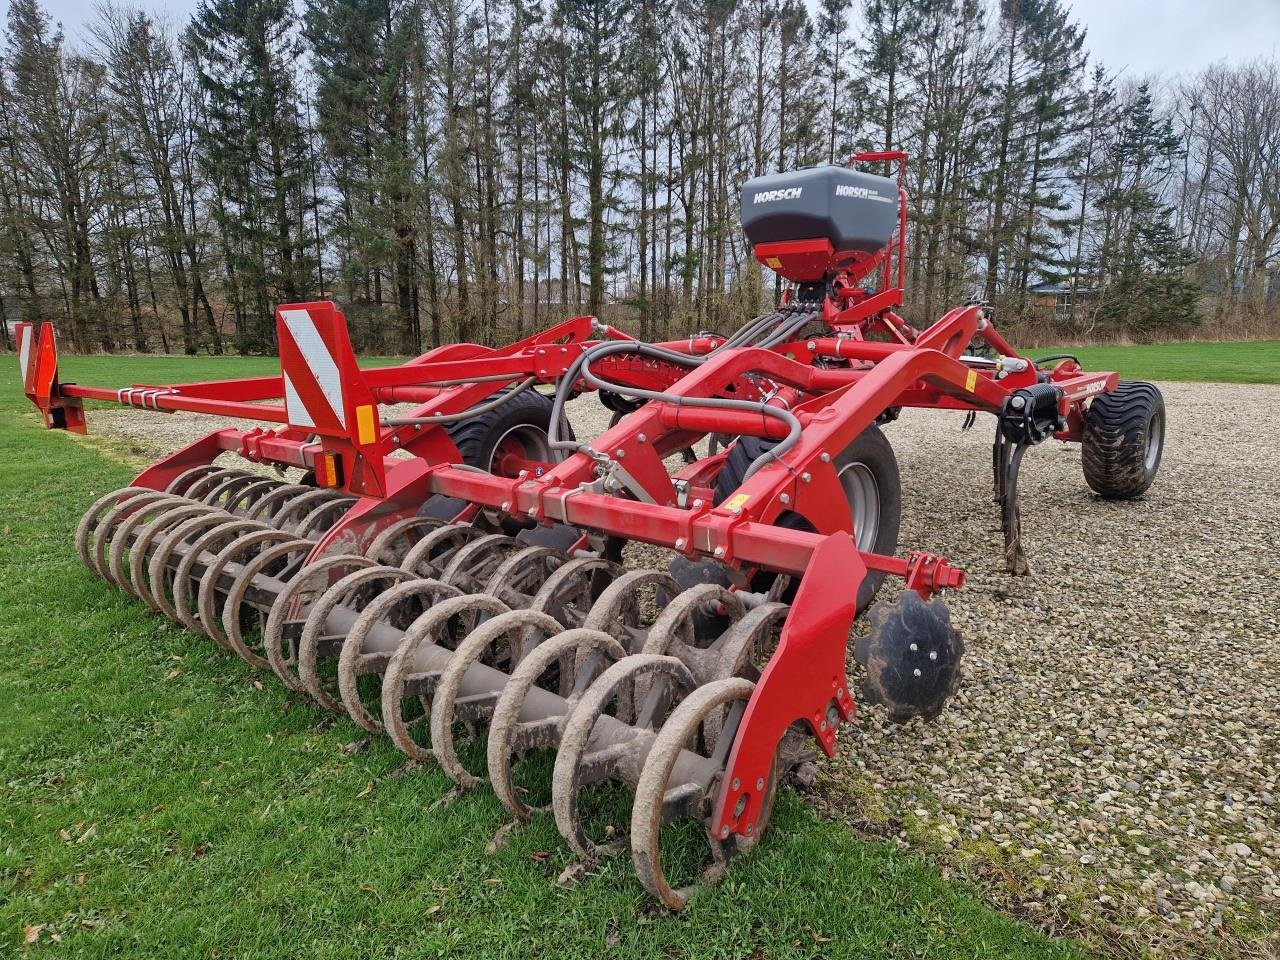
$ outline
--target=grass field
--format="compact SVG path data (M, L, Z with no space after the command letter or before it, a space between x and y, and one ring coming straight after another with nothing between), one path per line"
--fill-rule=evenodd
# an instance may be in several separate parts
M450 783L438 770L407 769L387 739L347 753L362 732L348 720L332 722L206 639L174 627L87 573L73 553L73 530L82 510L100 494L128 482L131 470L102 450L39 428L10 362L0 367L0 880L0 951L7 955L99 957L578 957L769 958L792 957L1075 957L1085 952L989 910L966 886L946 880L927 859L854 838L836 824L821 822L798 797L783 795L765 844L678 917L655 912L623 857L568 890L552 882L570 859L549 815L537 819L494 855L484 849L505 818L487 789L445 804ZM271 372L273 359L66 358L63 377L111 385Z
M1183 343L1136 346L1106 346L1039 348L1027 352L1034 358L1064 352L1075 354L1087 369L1116 369L1125 379L1273 384L1280 383L1280 341L1267 341L1208 343Z

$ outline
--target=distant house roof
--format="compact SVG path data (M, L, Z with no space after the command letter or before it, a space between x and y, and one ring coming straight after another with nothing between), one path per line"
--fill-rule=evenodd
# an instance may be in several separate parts
M1029 291L1035 294L1052 295L1068 295L1073 292L1071 284L1063 282L1043 282L1030 285ZM1081 294L1094 292L1092 287L1077 286L1073 293Z

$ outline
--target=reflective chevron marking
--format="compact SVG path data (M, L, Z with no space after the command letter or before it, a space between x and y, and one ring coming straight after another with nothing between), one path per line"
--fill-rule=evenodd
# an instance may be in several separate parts
M308 312L303 309L280 310L280 316L304 363L307 376L304 380L298 367L284 374L284 387L286 406L289 422L297 426L346 429L343 386L340 372L331 348Z
M34 326L28 323L17 324L16 332L21 375L24 390L28 387L32 372L31 355L34 336Z

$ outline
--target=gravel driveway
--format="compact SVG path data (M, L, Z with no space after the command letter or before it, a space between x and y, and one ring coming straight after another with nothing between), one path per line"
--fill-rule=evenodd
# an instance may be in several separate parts
M1276 956L1280 939L1280 607L1276 583L1280 568L1280 438L1271 423L1280 405L1280 387L1165 384L1169 431L1160 476L1142 501L1112 504L1095 498L1082 480L1079 448L1050 442L1028 453L1021 476L1024 544L1035 572L1019 580L1003 574L998 511L991 498L989 417L961 433L960 415L909 410L886 430L898 454L904 483L902 549L942 553L968 572L968 585L946 599L968 647L962 690L937 724L894 727L872 706L843 733L838 761L824 764L815 799L827 815L848 821L856 829L930 852L950 868L980 880L988 895L1046 929L1072 932L1120 954ZM95 433L127 438L133 453L151 460L210 428L206 417L108 411L89 416ZM607 414L589 397L570 405L578 436L595 435Z
M1034 571L1028 579L1003 574L998 510L991 500L989 418L962 434L958 416L911 410L888 429L903 470L905 515L901 547L939 551L968 571L968 583L946 601L968 646L962 690L936 725L897 727L872 707L846 733L837 765L828 765L824 801L831 813L945 853L944 858L1003 881L997 891L1045 927L1091 928L1119 947L1152 943L1160 955L1201 956L1206 936L1225 937L1221 952L1274 957L1280 900L1280 569L1280 438L1265 425L1280 407L1280 387L1164 384L1169 432L1159 478L1142 501L1110 504L1095 497L1082 480L1079 447L1050 442L1028 453L1021 474L1024 543Z

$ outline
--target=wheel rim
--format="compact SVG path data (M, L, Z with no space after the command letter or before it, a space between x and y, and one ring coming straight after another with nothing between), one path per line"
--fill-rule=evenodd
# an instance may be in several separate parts
M1162 413L1156 413L1152 418L1148 426L1145 445L1144 462L1145 470L1149 473L1155 469L1162 449L1164 426Z
M546 432L537 427L527 424L519 424L510 428L500 436L494 446L488 469L490 473L498 474L502 461L508 457L515 457L522 460L548 463L552 460L550 444Z
M878 482L869 467L861 462L855 462L842 467L838 475L853 516L855 542L858 550L873 553L878 536L880 521L880 500Z

